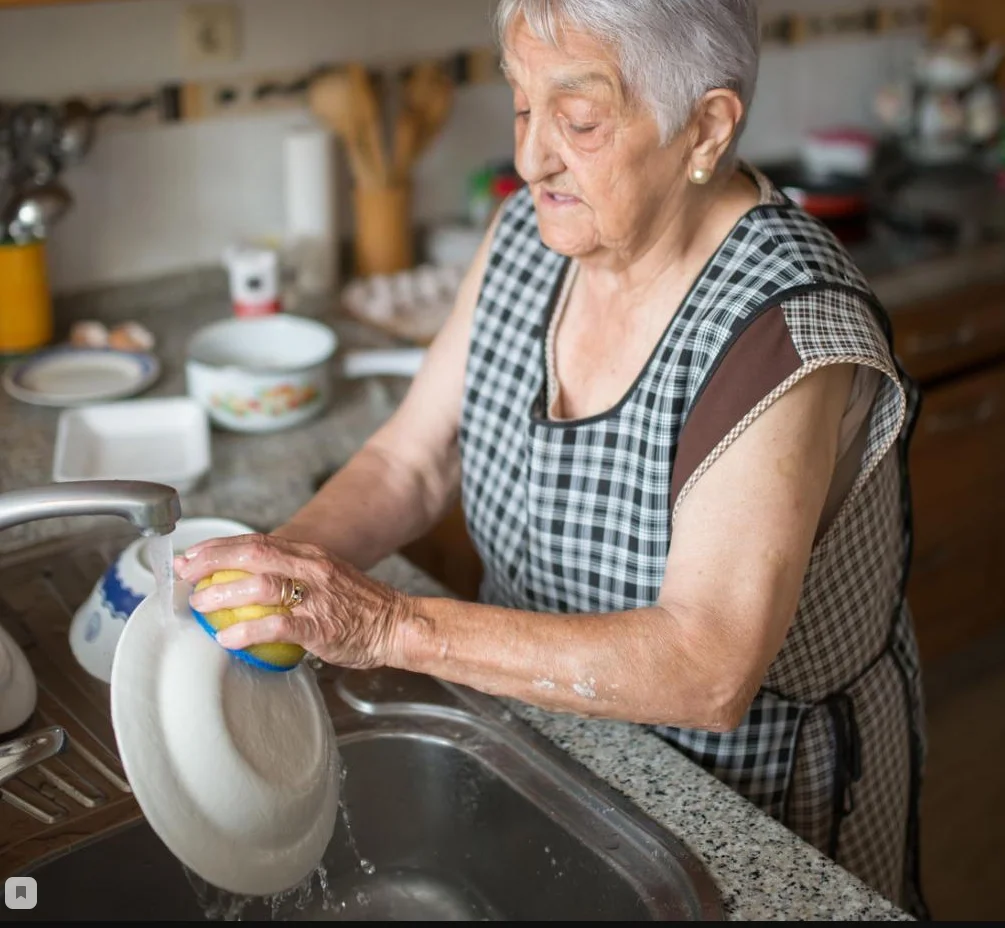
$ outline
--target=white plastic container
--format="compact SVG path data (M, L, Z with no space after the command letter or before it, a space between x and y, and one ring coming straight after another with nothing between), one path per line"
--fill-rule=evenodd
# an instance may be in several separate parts
M228 272L232 306L235 315L239 317L256 317L281 312L281 276L279 254L275 249L248 245L236 245L227 249L224 254L224 263Z
M211 462L209 425L205 411L198 403L186 397L133 400L89 406L63 411L58 422L52 477L58 482L95 479L136 479L166 484L182 492L190 491L209 469Z
M835 175L851 177L867 177L872 170L877 144L874 135L863 130L852 128L837 128L828 130L820 130L809 133L804 140L801 149L801 159L804 167L809 174L818 178L825 178Z

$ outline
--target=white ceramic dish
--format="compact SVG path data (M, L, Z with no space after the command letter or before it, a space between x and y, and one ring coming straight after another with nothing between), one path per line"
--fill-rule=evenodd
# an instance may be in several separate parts
M4 388L12 396L27 403L50 406L72 406L133 396L151 386L160 375L160 363L154 355L141 352L130 352L108 349L61 347L38 353L6 370L3 379Z
M190 491L209 469L211 463L209 426L205 411L198 403L186 397L138 400L98 405L64 411L59 417L52 475L57 482L89 479L137 479L167 484L182 492Z
M331 362L339 341L333 330L318 321L283 313L259 318L233 318L214 323L198 331L189 343L186 367L188 393L203 405L214 422L224 428L247 432L273 431L297 425L320 413L328 404L331 394Z
M147 597L128 622L115 655L111 685L112 719L122 761L132 789L151 827L184 864L213 885L231 892L267 896L295 886L315 870L334 831L338 802L339 768L334 730L312 670L302 664L287 674L261 672L230 655L196 624L186 602L192 588L180 583L175 586L174 615L162 616L157 596Z
M0 735L16 729L28 720L35 708L37 696L37 688L35 678L24 652L11 636L0 625Z
M155 581L148 554L150 538L137 538L113 561L95 585L90 595L76 611L69 627L69 644L74 657L87 672L106 683L111 681L113 657L126 622L138 606L155 588ZM190 546L207 539L251 533L255 529L240 522L215 518L181 519L170 538L174 552L180 554Z

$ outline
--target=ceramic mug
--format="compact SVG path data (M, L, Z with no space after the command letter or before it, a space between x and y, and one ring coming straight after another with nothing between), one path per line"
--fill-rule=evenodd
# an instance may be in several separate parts
M98 581L90 595L75 613L70 626L69 640L72 653L84 669L97 678L110 683L113 657L119 638L128 618L137 607L155 589L155 581L148 557L149 538L137 538L115 559ZM214 518L181 519L170 538L175 552L180 553L192 545L207 539L253 533L254 529L236 521Z

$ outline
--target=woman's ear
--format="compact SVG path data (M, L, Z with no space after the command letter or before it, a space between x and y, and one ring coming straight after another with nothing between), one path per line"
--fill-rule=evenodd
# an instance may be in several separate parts
M698 103L692 122L695 140L690 159L690 170L702 172L711 177L724 153L728 150L739 128L744 116L744 106L735 92L725 89L715 89L708 92Z

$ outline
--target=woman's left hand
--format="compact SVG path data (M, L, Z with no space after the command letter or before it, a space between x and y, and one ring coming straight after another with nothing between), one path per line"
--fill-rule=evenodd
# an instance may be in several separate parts
M215 584L193 594L190 601L194 609L204 613L247 605L281 604L285 580L298 582L303 591L302 603L291 607L289 615L279 613L236 624L218 633L217 642L229 649L241 649L254 644L277 642L295 643L329 663L355 668L372 668L394 662L392 657L402 626L409 613L407 596L373 579L315 545L301 543L273 535L248 535L202 541L174 560L177 577L194 584L219 570L239 570L252 575L229 583Z

